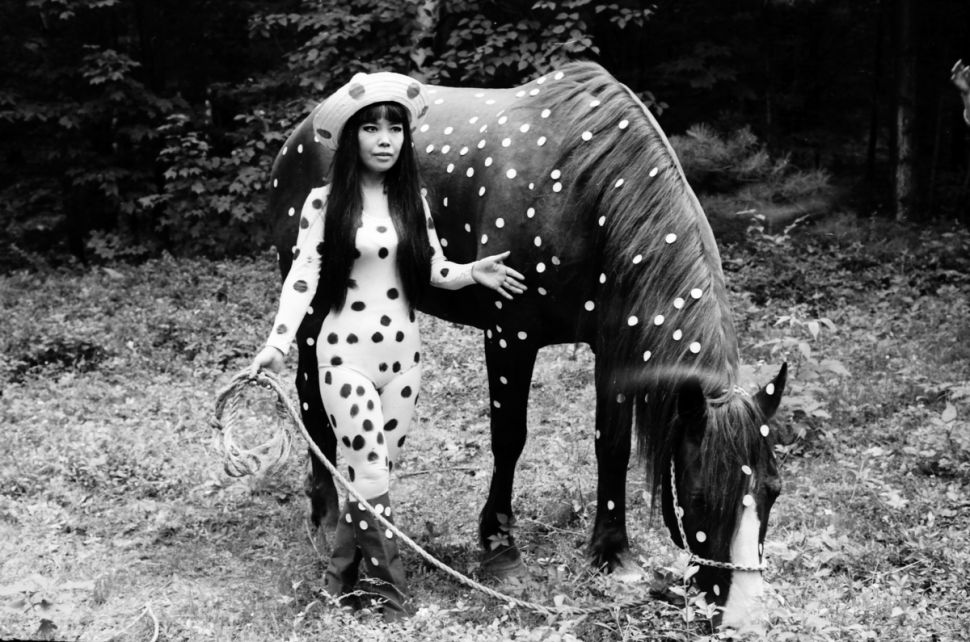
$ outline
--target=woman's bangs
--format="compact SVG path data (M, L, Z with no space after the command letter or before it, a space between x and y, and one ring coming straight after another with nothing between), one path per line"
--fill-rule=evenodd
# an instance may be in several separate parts
M363 109L360 114L360 122L376 122L383 118L393 124L397 124L408 125L408 113L406 108L398 103L394 102L381 102L369 106Z

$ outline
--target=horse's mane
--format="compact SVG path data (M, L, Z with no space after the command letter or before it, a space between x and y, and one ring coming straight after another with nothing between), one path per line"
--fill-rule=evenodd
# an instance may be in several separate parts
M735 506L739 497L724 497L724 490L742 487L739 463L751 463L758 425L753 417L756 406L735 391L739 359L736 334L727 296L719 253L708 222L665 135L636 95L595 63L572 63L546 76L540 92L532 98L532 108L552 110L564 126L557 165L568 178L564 221L583 221L584 233L597 232L604 280L597 293L598 331L597 358L613 378L607 383L615 394L633 395L639 450L652 469L654 495L666 473L676 415L675 391L689 378L699 381L708 400L708 424L704 442L707 488L717 491L712 498Z

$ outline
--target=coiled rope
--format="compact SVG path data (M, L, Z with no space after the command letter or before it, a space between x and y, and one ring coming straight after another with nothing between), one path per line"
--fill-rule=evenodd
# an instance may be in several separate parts
M482 584L441 562L415 542L381 514L377 512L323 454L308 433L297 410L286 393L277 375L264 371L254 372L250 367L234 375L229 384L219 392L216 403L214 426L222 432L221 441L227 474L237 477L256 473L264 469L268 473L280 469L291 450L291 437L285 427L287 423L296 427L307 443L311 451L358 504L427 562L470 588L512 605L548 616L559 615L592 615L652 604L652 598L600 606L582 607L564 604L549 606L507 595ZM233 434L238 426L241 402L247 389L255 385L270 389L276 394L277 428L269 441L250 449L241 448L236 444Z

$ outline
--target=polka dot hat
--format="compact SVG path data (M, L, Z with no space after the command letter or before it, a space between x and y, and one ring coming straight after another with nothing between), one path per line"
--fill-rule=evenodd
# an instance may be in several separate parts
M426 92L420 82L407 76L391 72L377 72L375 73L358 73L351 80L328 97L316 111L313 118L314 131L319 142L330 149L335 149L343 126L351 116L359 110L373 104L383 102L395 102L404 106L409 112L411 130L418 126L428 111Z

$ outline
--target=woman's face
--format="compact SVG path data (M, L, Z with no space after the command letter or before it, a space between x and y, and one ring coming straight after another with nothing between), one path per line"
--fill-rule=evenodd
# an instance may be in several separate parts
M390 169L398 160L404 141L404 125L397 123L392 123L383 117L377 120L365 122L361 124L358 130L358 144L361 163L366 173L381 175Z

